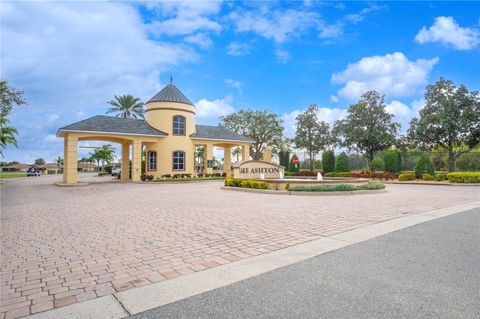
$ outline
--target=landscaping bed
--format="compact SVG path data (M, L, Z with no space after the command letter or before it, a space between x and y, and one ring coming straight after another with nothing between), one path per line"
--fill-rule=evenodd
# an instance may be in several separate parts
M174 178L163 178L153 179L151 180L147 179L142 182L147 183L175 183L205 181L223 180L226 178L222 177L214 176L216 177L194 177Z

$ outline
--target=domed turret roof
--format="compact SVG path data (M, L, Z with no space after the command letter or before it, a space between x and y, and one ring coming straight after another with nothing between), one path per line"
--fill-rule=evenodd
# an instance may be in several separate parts
M194 104L175 86L171 83L170 83L148 101L147 103L154 102L175 102L187 104L194 106Z

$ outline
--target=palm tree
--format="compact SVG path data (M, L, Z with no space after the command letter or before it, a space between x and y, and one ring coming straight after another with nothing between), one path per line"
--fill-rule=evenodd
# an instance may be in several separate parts
M107 113L116 113L117 117L127 118L131 117L135 118L139 117L144 118L144 108L143 110L144 103L141 102L139 98L135 98L135 97L131 95L126 95L118 96L114 96L115 99L108 102L112 107L108 109Z
M239 147L235 147L237 148L234 148L232 153L235 157L236 155L236 162L240 161L239 160L239 156L241 153L241 148Z
M12 144L18 147L17 141L16 140L16 136L18 133L16 129L12 127L7 127L9 121L5 118L7 117L2 116L1 118L0 116L0 127L1 131L0 140L0 154L3 158L3 152L6 148L7 144Z
M59 156L55 159L56 165L57 163L57 168L60 168L62 166L64 162L62 157L60 156Z
M115 156L115 151L111 144L106 144L108 145L103 145L103 146L94 150L93 153L90 153L92 159L96 160L97 162L97 167L101 166L100 165L100 161L102 161L102 171L105 162L109 163L114 160Z

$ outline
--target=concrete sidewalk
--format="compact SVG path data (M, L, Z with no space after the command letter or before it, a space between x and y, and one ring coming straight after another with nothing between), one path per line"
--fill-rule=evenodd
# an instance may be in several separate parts
M480 275L479 271L480 259L480 208L418 225L338 250L234 284L129 317L133 319L162 318L390 318L480 318Z

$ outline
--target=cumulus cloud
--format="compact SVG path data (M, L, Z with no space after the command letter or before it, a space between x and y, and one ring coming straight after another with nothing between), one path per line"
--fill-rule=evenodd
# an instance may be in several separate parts
M216 99L212 101L208 100L204 98L195 103L196 107L196 111L197 119L203 120L216 121L220 116L224 116L235 112L235 108L231 105L230 98L226 97L228 98L222 99Z
M218 32L223 28L212 16L216 14L221 10L222 1L164 1L162 2L147 2L146 6L151 9L156 9L160 16L150 23L148 28L151 33L157 35L165 34L168 35L187 35L195 33L199 31L209 31Z
M50 154L54 157L61 153L62 149L42 150L43 142L47 136L55 133L58 127L78 120L77 114L81 111L83 115L98 114L98 110L106 110L108 101L116 94L132 94L143 99L149 98L152 93L160 89L159 76L163 70L175 65L196 59L196 53L180 45L151 39L141 18L135 7L117 2L90 2L86 3L66 2L4 2L2 6L1 14L2 26L2 77L6 78L11 85L22 89L28 102L27 106L14 109L10 118L12 125L18 129L20 149L8 148L6 153L7 159L26 158L23 153L34 154L39 151L43 154ZM49 118L47 114L55 114ZM27 155L33 157L39 155Z
M424 107L425 102L422 98L417 100L414 100L408 105L398 100L393 100L385 105L388 113L395 115L394 121L395 121L401 124L401 133L404 134L407 132L411 119L419 116L420 109Z
M337 93L337 97L349 100L353 100L357 99L365 92L369 90L375 90L390 97L401 97L410 96L416 93L418 88L426 84L430 73L434 65L440 60L436 57L431 59L419 59L415 61L410 61L402 52L397 52L382 56L378 56L365 57L357 62L351 64L343 71L333 74L331 78L332 82L338 84L345 84Z
M282 48L278 48L275 50L275 54L277 62L283 64L287 63L291 58L291 55L287 51Z
M421 44L429 42L439 42L445 45L451 45L454 49L461 50L472 50L480 47L480 30L476 28L460 27L453 17L440 16L435 18L434 24L427 28L424 25L415 37L415 41Z
M199 46L200 48L205 49L209 48L212 44L212 40L211 39L207 34L203 33L196 33L198 34L190 35L184 38L184 40L188 43L194 44Z

